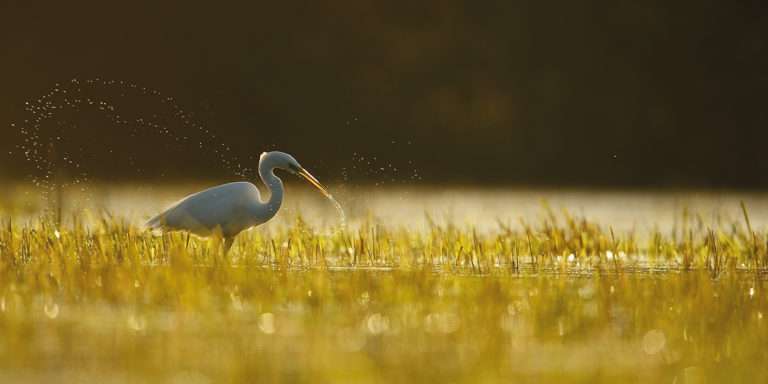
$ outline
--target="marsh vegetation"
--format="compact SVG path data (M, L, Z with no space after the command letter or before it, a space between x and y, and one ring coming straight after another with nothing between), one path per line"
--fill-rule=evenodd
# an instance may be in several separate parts
M226 257L216 239L201 239L178 233L155 236L119 213L84 211L64 213L64 223L57 224L55 215L24 215L6 206L0 236L0 380L22 382L58 379L106 382L332 382L498 382L504 380L537 381L642 382L761 381L765 378L768 303L765 299L766 232L753 224L747 207L738 216L709 220L694 212L680 209L672 226L647 230L617 229L564 209L541 204L536 219L493 219L493 225L478 226L424 215L421 229L363 214L344 229L287 212L278 222L242 234Z

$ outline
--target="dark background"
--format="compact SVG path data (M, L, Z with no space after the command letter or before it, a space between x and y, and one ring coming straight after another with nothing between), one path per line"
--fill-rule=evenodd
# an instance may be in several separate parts
M255 167L260 151L278 148L292 153L319 177L336 181L407 183L473 183L655 187L666 186L768 188L766 93L768 89L768 13L761 1L628 1L378 1L347 0L328 2L167 2L140 4L0 1L0 177L24 177L35 170L35 163L24 161L21 129L35 122L23 103L32 103L60 83L75 98L70 79L78 78L79 97L105 102L118 110L106 115L94 107L60 109L40 125L39 148L49 148L48 158L67 174L87 173L91 178L164 179L191 178L232 178L233 171L219 160L224 157L245 167ZM145 86L161 92L161 97L140 89ZM61 93L50 98L61 107ZM175 106L187 112L179 118ZM85 79L98 79L86 88ZM202 125L216 136L203 134ZM125 85L100 84L112 80Z

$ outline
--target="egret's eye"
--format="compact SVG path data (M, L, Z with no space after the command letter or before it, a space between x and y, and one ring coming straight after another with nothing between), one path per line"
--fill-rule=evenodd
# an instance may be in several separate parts
M300 171L300 167L294 164L289 164L288 167L289 170L295 173L298 173Z

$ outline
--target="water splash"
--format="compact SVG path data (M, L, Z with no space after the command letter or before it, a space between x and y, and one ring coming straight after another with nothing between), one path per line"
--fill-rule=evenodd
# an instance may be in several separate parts
M194 147L199 150L208 149L225 170L239 177L250 178L255 175L254 169L243 166L231 152L231 148L195 118L195 114L187 111L180 106L173 97L167 96L157 90L124 80L110 80L97 77L89 79L74 78L64 83L57 83L39 97L24 103L25 118L9 125L21 135L21 141L17 148L25 160L32 165L34 171L30 176L32 183L40 189L42 198L47 201L54 192L65 185L80 185L85 192L85 184L90 178L82 162L83 156L94 156L78 145L73 149L62 145L66 138L66 130L77 129L79 124L93 117L104 118L115 127L124 127L126 136L136 137L139 131L169 138L175 143L183 143ZM160 107L157 113L131 111L133 116L116 105L133 98L155 110ZM130 166L134 165L136 155L130 153L127 160ZM66 182L57 174L64 169L68 175ZM172 126L185 130L178 134ZM109 154L113 152L112 148L107 147Z
M340 228L345 230L346 226L346 216L344 211L340 203L330 194L328 194L327 197L332 203L337 211L339 215L340 219Z

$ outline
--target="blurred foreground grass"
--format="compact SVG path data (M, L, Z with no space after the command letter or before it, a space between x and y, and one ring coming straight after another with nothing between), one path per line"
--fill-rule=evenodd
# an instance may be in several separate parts
M299 217L288 225L270 225L242 234L226 258L216 242L177 234L155 236L121 219L105 215L97 224L83 224L84 218L73 216L71 225L58 228L50 218L19 223L6 217L0 230L0 382L197 383L239 382L356 383L421 382L487 383L505 381L544 382L766 382L768 332L764 274L768 262L767 233L751 229L747 217L713 226L685 213L672 231L618 232L580 217L547 210L540 223L499 224L496 230L479 232L472 227L432 223L427 231L413 231L370 219L349 230L311 226Z

